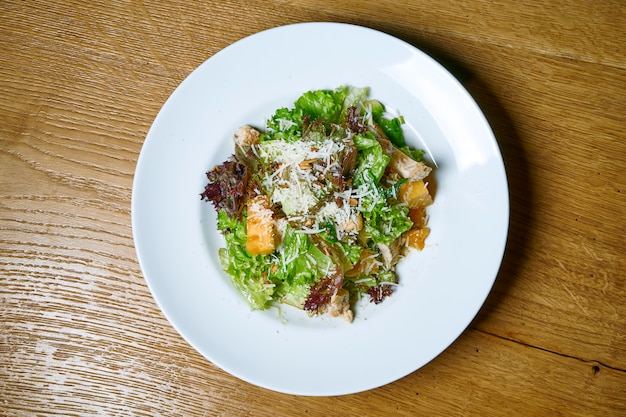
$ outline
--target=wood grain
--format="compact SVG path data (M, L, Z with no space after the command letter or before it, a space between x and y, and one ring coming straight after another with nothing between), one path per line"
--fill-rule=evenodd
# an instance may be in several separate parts
M491 416L516 415L618 416L626 414L626 52L626 10L619 1L391 1L222 1L186 2L162 1L5 1L0 4L0 355L0 415L222 416L431 415ZM200 356L174 331L153 301L135 257L130 220L130 203L134 170L144 138L162 104L181 81L202 62L236 40L271 27L305 21L338 21L364 25L393 34L426 51L454 74L473 95L494 130L505 161L510 186L511 220L506 253L494 289L476 320L452 346L424 368L396 382L369 392L339 397L308 398L270 392L235 379Z

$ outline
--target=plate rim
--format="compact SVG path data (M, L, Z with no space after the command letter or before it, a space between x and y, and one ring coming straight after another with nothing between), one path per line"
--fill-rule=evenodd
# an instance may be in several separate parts
M507 178L503 160L494 134L484 114L472 96L450 72L437 61L415 46L403 40L381 31L363 26L346 23L330 22L302 22L270 28L242 38L229 45L208 58L191 72L173 91L165 102L155 118L147 134L138 158L133 183L131 202L131 219L133 235L137 257L144 278L154 299L162 313L179 334L184 339L197 351L214 364L237 378L274 391L300 395L341 395L353 393L380 387L403 377L415 371L431 361L449 347L454 341L460 337L484 304L494 284L503 260L508 234L508 225L510 213ZM370 386L356 389L310 392L295 391L291 392L283 387L273 387L251 376L216 361L179 329L171 312L158 294L155 281L147 275L146 259L141 251L141 240L137 209L137 197L136 191L139 184L141 171L146 155L144 148L149 145L151 137L155 135L153 130L160 119L161 113L166 111L166 107L174 95L181 91L189 80L198 75L201 68L207 65L224 51L232 51L238 48L242 43L254 38L258 39L271 32L286 31L304 26L333 27L346 27L358 31L365 30L388 39L393 42L398 42L418 53L425 59L429 60L445 74L465 93L466 97L472 102L482 119L482 123L491 133L491 139L495 145L504 178L506 201L506 228L502 233L501 252L498 257L497 266L490 282L489 288L472 317L467 320L467 324L442 350L422 364L406 373ZM268 109L270 112L275 109Z

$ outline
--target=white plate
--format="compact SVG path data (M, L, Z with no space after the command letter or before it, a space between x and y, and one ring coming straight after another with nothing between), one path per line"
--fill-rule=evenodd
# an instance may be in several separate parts
M509 208L506 176L497 143L481 111L463 87L438 63L411 45L383 33L356 26L333 23L305 23L276 28L247 37L222 50L197 68L171 95L154 121L141 151L133 184L132 223L138 259L150 290L168 320L195 349L213 363L240 379L275 391L304 395L341 395L376 388L410 374L436 357L464 331L485 301L499 269L507 237ZM399 266L400 288L382 304L361 303L352 324L326 317L308 318L304 312L288 307L263 311L251 311L221 269L216 254L223 241L216 229L213 206L199 198L206 182L205 172L228 157L233 150L232 135L238 126L249 123L261 127L277 108L290 105L304 91L348 85L371 87L371 96L404 115L408 143L424 149L436 167L435 203L429 209L431 233L425 249L404 259Z

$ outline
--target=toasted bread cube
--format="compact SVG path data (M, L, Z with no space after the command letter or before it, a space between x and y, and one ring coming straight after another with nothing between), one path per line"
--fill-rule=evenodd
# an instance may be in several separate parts
M431 231L427 228L414 228L409 231L405 234L406 242L407 246L420 250L424 248L425 244L425 240Z
M273 220L273 213L270 207L269 197L261 195L250 199L247 205L247 229L246 250L251 256L271 254L276 249L275 234L275 230Z
M427 223L427 218L426 211L425 207L418 207L410 208L409 214L409 218L413 221L413 227L416 228L425 227Z
M398 197L402 202L406 203L409 208L421 207L425 207L433 203L432 198L423 180L417 181L407 181L400 186L398 193Z

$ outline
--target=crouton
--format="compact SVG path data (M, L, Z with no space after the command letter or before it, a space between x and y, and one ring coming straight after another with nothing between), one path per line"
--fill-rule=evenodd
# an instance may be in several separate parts
M252 198L248 200L247 209L247 229L246 250L251 256L271 254L276 248L276 236L273 218L273 213L270 207L270 202L267 196L261 195Z
M423 180L416 181L407 181L400 186L398 192L398 197L402 202L406 203L409 208L425 207L433 203L432 198Z
M408 231L405 235L406 241L406 245L413 248L420 250L424 249L425 243L425 238L430 234L430 229L426 228L415 228Z

